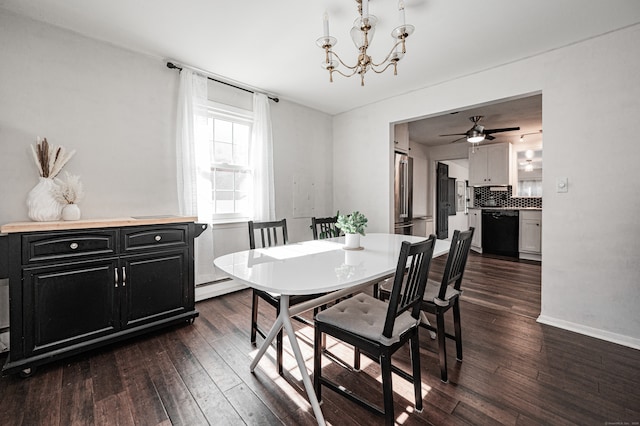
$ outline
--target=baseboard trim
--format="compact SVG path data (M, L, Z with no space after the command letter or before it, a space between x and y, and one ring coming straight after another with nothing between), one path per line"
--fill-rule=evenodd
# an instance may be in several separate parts
M195 300L196 302L210 298L219 296L247 288L247 286L237 281L233 280L227 280L222 282L209 285L205 285L201 286L195 288Z
M519 257L520 259L536 261L541 261L542 259L541 254L535 254L531 253L519 252Z
M537 322L585 335L624 346L636 349L640 349L640 339L635 338L594 328L544 315L540 315L537 319Z

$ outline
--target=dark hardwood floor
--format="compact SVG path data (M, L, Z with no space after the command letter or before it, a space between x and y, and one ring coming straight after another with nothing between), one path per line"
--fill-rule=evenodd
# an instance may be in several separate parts
M540 307L540 264L533 262L519 262L471 254L468 264L462 299L463 363L456 362L453 342L448 342L449 384L440 382L436 343L421 329L421 353L424 412L414 413L412 386L394 375L397 424L470 425L638 425L640 421L640 351L536 323ZM285 340L285 378L278 376L273 363L274 352L270 350L253 375L248 366L256 351L249 343L250 292L246 290L198 303L200 315L192 326L186 324L41 367L26 380L16 375L0 378L0 425L227 425L315 424L289 345ZM323 388L323 412L328 423L336 425L382 424L380 418ZM327 361L326 374L381 402L378 366L363 359L363 372L353 373ZM352 359L350 349L329 340L331 350L346 359ZM398 365L409 366L409 350L401 350L395 360ZM313 329L297 325L300 338L311 342ZM431 268L434 279L443 270L444 259L437 259ZM312 348L302 343L308 367L312 369ZM261 320L267 321L274 317L273 310L264 308Z

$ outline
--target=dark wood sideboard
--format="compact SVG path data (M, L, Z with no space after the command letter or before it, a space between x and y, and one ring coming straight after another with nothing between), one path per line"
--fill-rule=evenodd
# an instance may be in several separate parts
M9 278L10 316L10 352L1 373L6 374L20 372L24 377L33 374L36 366L176 323L191 322L198 316L194 296L194 241L208 226L196 223L193 217L166 216L65 222L28 222L9 224L0 227L0 257L4 258L0 263L0 278Z

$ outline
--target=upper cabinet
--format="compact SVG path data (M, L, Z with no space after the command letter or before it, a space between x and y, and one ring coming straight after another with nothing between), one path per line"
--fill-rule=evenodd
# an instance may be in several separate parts
M469 148L469 184L472 186L507 185L513 185L513 172L512 147L510 143L504 143L500 144L487 144Z
M408 123L395 124L394 139L394 150L406 153L409 151L409 132Z

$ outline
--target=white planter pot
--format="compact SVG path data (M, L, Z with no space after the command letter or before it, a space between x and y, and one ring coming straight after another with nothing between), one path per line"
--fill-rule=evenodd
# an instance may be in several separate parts
M49 178L40 177L39 183L28 193L27 198L28 215L31 220L36 221L55 221L60 220L63 206L53 197L53 189L57 186L53 179Z
M63 207L62 212L62 219L66 221L70 221L79 220L81 216L81 212L77 204L67 204Z
M349 233L345 234L345 248L348 249L356 249L360 247L360 234L347 234Z

